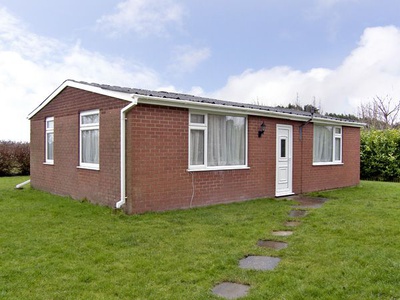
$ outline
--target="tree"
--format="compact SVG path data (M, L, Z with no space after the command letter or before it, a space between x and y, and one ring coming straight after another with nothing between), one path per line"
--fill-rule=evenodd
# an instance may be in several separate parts
M369 128L374 129L383 130L385 129L396 128L398 125L400 109L400 101L393 101L392 97L388 95L384 96L386 97L375 96L372 101L366 104L361 104L359 108L358 114L361 121L365 122Z
M345 114L329 113L325 113L325 116L331 117L333 118L349 120L354 121L360 121L360 119L356 116L352 114Z

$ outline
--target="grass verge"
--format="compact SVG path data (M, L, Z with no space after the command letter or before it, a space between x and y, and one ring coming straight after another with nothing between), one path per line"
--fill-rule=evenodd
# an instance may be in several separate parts
M262 248L255 245L259 239L277 239L271 235L272 230L286 229L284 225L293 202L265 199L196 209L128 216L111 209L52 195L31 189L14 190L15 184L25 181L26 177L0 178L0 299L221 299L211 294L212 287L223 281L229 281L250 284L252 289L246 299L393 299L399 297L400 267L400 185L391 183L363 182L357 187L319 193L317 194L331 199L321 208L310 212L291 236L278 238L289 243L288 248L279 251ZM249 254L278 256L283 259L275 270L264 272L238 269L238 260Z

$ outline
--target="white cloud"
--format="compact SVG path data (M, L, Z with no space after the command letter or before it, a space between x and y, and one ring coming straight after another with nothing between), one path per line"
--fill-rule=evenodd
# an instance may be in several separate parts
M0 9L0 115L0 140L29 140L29 123L26 119L27 115L59 85L66 79L71 79L119 85L136 86L153 89L160 85L158 73L139 64L128 63L119 59L106 57L98 53L86 50L78 44L65 44L53 39L37 35L29 31L24 24L9 13L4 9Z
M351 113L356 113L359 105L363 102L369 101L376 95L390 95L395 99L400 99L400 61L398 57L400 50L400 29L395 27L383 27L367 28L361 37L358 45L337 69L314 69L304 72L285 66L281 66L270 69L252 70L246 70L241 74L230 77L224 87L214 92L211 96L234 101L259 102L272 106L282 104L295 103L297 95L303 105L310 103L315 99L317 104L321 103L324 112Z
M197 67L197 66L206 60L211 56L211 50L206 47L200 48L196 48L192 46L186 46L177 46L174 51L174 55L173 62L170 66L171 71L176 72L180 74L194 71Z
M172 0L127 0L118 4L116 9L116 13L103 16L96 21L99 28L104 30L114 36L129 32L134 32L142 36L155 35L166 35L168 26L173 25L178 25L181 23L185 13L183 6Z

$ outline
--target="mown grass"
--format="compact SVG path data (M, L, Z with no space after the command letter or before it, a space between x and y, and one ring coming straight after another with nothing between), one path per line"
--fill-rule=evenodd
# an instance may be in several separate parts
M271 234L272 230L285 229L284 223L293 203L289 201L266 199L196 209L128 216L111 209L52 195L31 189L14 190L15 184L25 181L26 177L0 178L0 299L221 299L210 293L213 287L224 280L252 285L247 299L400 299L400 184L364 182L358 187L318 193L331 199L321 208L310 212L291 236L277 239L289 242L289 247L279 251L256 247L257 240L275 238ZM280 256L282 260L274 271L254 271L238 269L238 261L248 254Z

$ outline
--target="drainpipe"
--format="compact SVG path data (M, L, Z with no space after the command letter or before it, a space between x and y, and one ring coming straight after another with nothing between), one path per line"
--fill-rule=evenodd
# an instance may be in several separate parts
M120 189L121 191L120 200L117 202L115 207L118 209L122 207L126 202L126 140L126 113L135 106L136 106L138 101L137 97L133 97L133 102L128 105L121 110L120 119L121 117L120 124Z
M313 107L311 110L311 117L310 119L299 126L299 132L301 144L301 160L300 179L300 184L301 182L300 190L301 188L300 193L303 193L303 154L303 127L313 121L315 110Z
M28 184L29 182L30 184L30 180L28 180L24 182L16 185L15 188L16 189L22 189L24 185Z

